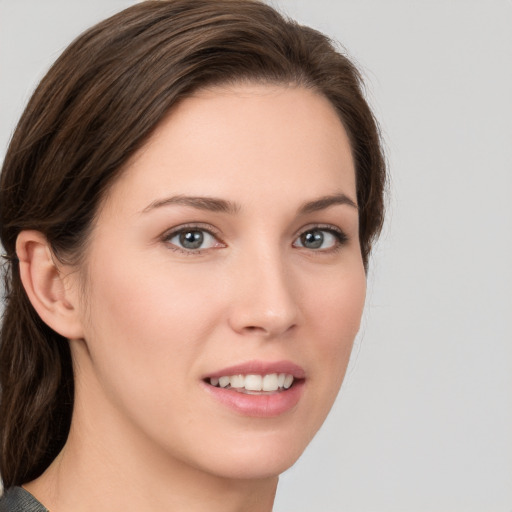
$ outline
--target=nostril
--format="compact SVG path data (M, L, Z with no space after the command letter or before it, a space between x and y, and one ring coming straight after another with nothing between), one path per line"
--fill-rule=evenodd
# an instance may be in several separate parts
M283 334L284 332L288 332L294 328L296 324L293 324L286 328L273 328L270 325L268 329L264 326L258 326L250 325L243 327L241 332L245 332L246 334L250 334L266 336L273 336L277 334Z
M244 329L245 332L251 333L255 333L255 334L259 333L268 334L269 332L265 327L259 326L245 326Z

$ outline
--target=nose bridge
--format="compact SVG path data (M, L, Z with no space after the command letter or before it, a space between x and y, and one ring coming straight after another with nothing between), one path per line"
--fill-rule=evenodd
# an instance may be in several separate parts
M236 272L237 277L235 286L238 288L237 299L232 309L231 319L232 327L239 332L250 332L270 336L278 335L287 331L296 324L298 312L297 296L294 292L291 269L286 263L285 256L278 244L271 244L265 243L253 248L240 256L238 263L239 267Z

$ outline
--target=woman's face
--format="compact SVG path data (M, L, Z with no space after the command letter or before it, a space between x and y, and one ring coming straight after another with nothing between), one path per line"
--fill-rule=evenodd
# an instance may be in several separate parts
M178 105L129 164L103 202L92 233L83 274L86 301L79 308L85 339L71 341L76 367L76 422L88 417L97 435L128 441L134 446L168 460L221 476L255 478L279 474L296 460L323 422L339 390L359 325L365 296L365 275L359 245L354 165L346 132L328 100L304 88L262 85L242 85L204 90Z

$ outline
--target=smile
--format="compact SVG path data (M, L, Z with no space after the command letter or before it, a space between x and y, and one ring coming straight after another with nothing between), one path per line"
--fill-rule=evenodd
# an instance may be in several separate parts
M202 380L205 391L218 403L239 415L251 417L267 418L276 417L292 411L296 408L304 392L306 385L306 374L303 368L289 361L260 361L254 360L232 366L216 371L204 376Z
M294 376L286 373L271 373L266 375L250 374L245 375L241 374L228 376L212 377L208 379L210 385L217 387L228 389L232 389L239 392L251 394L256 393L270 393L277 392L289 389L292 385L294 381Z

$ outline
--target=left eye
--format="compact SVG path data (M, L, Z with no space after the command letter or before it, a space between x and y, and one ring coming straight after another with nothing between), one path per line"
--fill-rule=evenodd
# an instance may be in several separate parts
M187 251L191 251L203 249L208 249L217 246L219 242L217 240L211 233L203 229L195 229L190 228L186 229L183 229L170 235L167 239L167 242L179 248Z
M306 249L321 250L325 250L332 249L341 244L344 240L343 234L325 229L312 229L302 233L294 242L294 246L308 248Z

